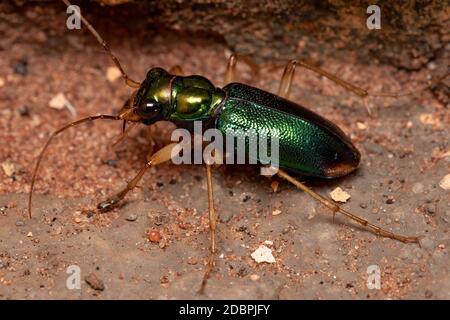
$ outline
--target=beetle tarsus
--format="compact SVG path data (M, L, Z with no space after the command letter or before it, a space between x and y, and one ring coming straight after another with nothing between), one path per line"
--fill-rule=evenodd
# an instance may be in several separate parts
M114 207L119 203L121 199L116 196L114 196L102 202L101 202L97 205L97 209L101 212L106 212L110 210Z
M207 178L208 200L209 216L210 238L211 242L210 247L210 252L205 270L203 279L200 288L198 292L199 294L203 294L208 280L213 270L214 266L216 251L215 236L216 232L217 218L215 211L213 197L212 171L211 165L206 165Z
M323 204L328 208L333 211L333 215L337 212L339 212L348 218L354 221L364 227L368 230L377 235L389 238L400 241L404 243L416 243L420 245L420 237L398 235L373 224L366 220L350 212L343 209L339 206L335 204L328 199L320 195L312 190L302 183L285 172L279 168L278 175L291 183L299 189L305 192L312 197Z

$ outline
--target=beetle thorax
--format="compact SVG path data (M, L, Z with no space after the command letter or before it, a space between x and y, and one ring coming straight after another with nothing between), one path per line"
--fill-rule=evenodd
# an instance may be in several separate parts
M192 76L183 77L177 76L172 82L172 112L170 115L168 120L179 121L192 121L204 119L212 116L216 107L221 103L225 95L221 89L217 88L206 78L194 75Z

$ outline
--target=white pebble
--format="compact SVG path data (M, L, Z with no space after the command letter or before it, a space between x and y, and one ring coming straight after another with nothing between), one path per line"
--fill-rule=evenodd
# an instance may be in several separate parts
M441 181L440 180L439 185L442 189L446 190L450 190L450 174L447 174L447 175L443 177Z
M3 162L2 164L2 168L7 177L11 177L13 175L15 171L15 167L14 166L11 162L7 160L8 161Z
M268 263L275 263L276 261L272 253L272 250L266 246L262 245L252 253L251 256L257 263L267 262Z
M260 279L260 276L256 274L252 274L251 276L250 274L250 278L252 281L256 281Z
M107 70L106 77L109 82L113 82L121 77L121 73L119 69L116 67L109 67Z
M343 203L347 202L348 198L349 200L351 196L346 192L339 187L336 188L329 194L334 201Z
M272 213L273 216L276 216L282 213L281 210L276 209L276 211L275 209Z

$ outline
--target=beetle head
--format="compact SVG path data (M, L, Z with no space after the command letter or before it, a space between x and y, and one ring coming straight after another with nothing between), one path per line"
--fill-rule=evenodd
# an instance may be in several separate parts
M160 120L164 120L169 111L171 91L171 80L173 76L163 69L159 68L152 68L147 74L146 78L137 91L135 91L125 104L119 114L120 118L126 121L135 122L141 122L148 125Z

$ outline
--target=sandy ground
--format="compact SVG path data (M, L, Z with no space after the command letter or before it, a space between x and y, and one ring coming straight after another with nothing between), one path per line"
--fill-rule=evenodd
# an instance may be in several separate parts
M120 80L108 81L106 71L112 64L89 33L65 30L65 11L48 8L30 8L20 13L8 13L0 26L0 125L0 299L158 299L203 298L195 294L201 281L209 243L205 170L202 166L164 164L151 170L122 206L104 215L93 211L97 203L122 187L144 163L149 144L145 127L137 128L124 143L116 147L111 144L119 136L121 124L103 121L69 130L54 142L44 160L37 182L32 219L26 217L26 199L35 159L52 130L81 116L117 111L131 92ZM220 217L216 268L203 297L221 299L425 299L450 299L449 254L450 196L438 183L450 172L449 109L428 90L418 95L399 98L369 98L376 116L369 118L360 100L327 80L300 69L296 76L291 99L329 118L350 135L362 154L361 168L355 173L337 181L302 180L324 195L339 186L352 196L344 207L387 229L406 235L423 235L422 247L377 237L339 217L333 222L330 212L282 180L262 178L254 167L221 167L214 171L215 201ZM169 32L140 32L138 28L126 29L107 20L95 22L134 79L142 79L151 66L169 67L182 64L187 73L202 74L221 86L228 51L223 44L199 37L185 37ZM410 73L379 65L362 65L349 53L344 58L322 61L322 67L372 91L409 91L420 87L428 77L444 67L435 62L420 72ZM239 80L276 93L282 69L262 69L260 77L255 77L246 66L239 66ZM267 241L277 262L258 264L249 255ZM62 92L77 111L76 117L66 109L57 110L48 106L50 99ZM81 290L66 288L67 267L78 265L81 271ZM150 129L158 147L167 142L172 126L164 122ZM369 289L366 284L370 265L378 266L381 273L381 289ZM157 232L161 238L151 243L147 234ZM92 273L96 276L90 285L83 279ZM281 182L274 193L272 181Z

